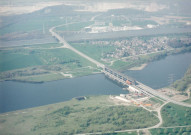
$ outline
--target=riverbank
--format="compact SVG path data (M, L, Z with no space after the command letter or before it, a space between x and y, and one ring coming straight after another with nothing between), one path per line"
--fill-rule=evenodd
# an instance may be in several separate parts
M0 114L0 120L1 124L0 128L0 132L5 135L10 134L27 134L29 135L42 133L47 134L45 133L60 134L58 133L67 134L93 133L99 132L103 133L104 132L109 132L119 130L136 129L148 127L155 125L159 122L158 118L152 113L142 108L132 105L129 106L125 105L116 105L115 102L110 99L109 96L88 96L86 99L82 100L73 99L65 102L54 104L33 108ZM26 126L22 125L28 125Z
M115 61L111 67L112 68L117 70L123 72L134 67L139 67L143 64L145 64L156 61L166 58L168 56L174 55L181 54L189 52L191 52L191 47L182 47L184 48L180 48L171 50L165 50L161 52L158 52L150 54L137 56L131 57L133 56L128 57Z
M94 74L98 72L101 72L101 69L99 69L93 64L79 57L78 56L78 60L75 60L78 55L68 50L62 50L64 49L59 50L55 49L60 53L55 54L55 50L54 49L44 52L43 50L43 53L47 53L47 55L53 55L55 59L59 59L58 62L60 62L63 64L55 64L47 65L34 66L30 67L12 70L6 71L0 73L0 81L6 81L4 80L15 81L19 81L33 83L39 83L52 81L65 79L68 78L74 78L89 75ZM139 58L133 58L135 57L127 58L124 63L124 61L117 60L111 67L112 68L119 71L123 72L127 70L141 70L146 67L147 63L159 60L171 55L183 53L191 51L191 47L189 47L185 48L177 49L166 52L166 51L158 53L155 53L147 55L137 56ZM69 58L74 60L68 60L64 62L60 59L59 54L61 57L62 53L67 53L68 55L64 56L64 60ZM18 64L12 66L15 66L15 68L19 66L24 66L28 64L28 61L24 61L23 64ZM40 58L43 59L43 63L45 64L44 62L50 61L48 58L44 59L45 58ZM34 53L34 52L38 50L34 50L33 54L36 58L38 54L39 53ZM12 51L11 51L6 55L12 55ZM32 59L31 52L27 52ZM32 64L39 64L36 61ZM7 63L2 62L2 65ZM22 49L18 51L21 53ZM14 57L9 58L13 60ZM49 44L45 46L50 46ZM51 46L53 45L55 44L51 44ZM52 59L52 57L49 58ZM19 58L18 61L20 61ZM40 52L42 51L41 49Z
M0 114L0 132L5 135L12 134L26 134L30 135L43 133L44 134L48 133L55 134L66 134L101 133L114 133L114 131L121 132L125 132L125 134L140 130L140 131L145 130L161 129L161 124L163 124L163 128L170 126L184 126L190 124L189 117L187 120L188 113L190 112L190 108L188 108L168 103L161 103L154 98L150 98L145 102L152 102L152 107L151 108L133 105L135 103L121 101L117 99L113 99L111 95L103 95L101 96L88 96L80 98L74 98L71 100L63 102L32 108L10 112ZM173 117L174 123L169 118L169 113ZM186 112L187 115L180 115ZM157 116L156 111L159 111ZM174 116L176 112L178 115ZM159 120L159 116L160 118L160 123Z
M190 97L177 90L172 87L164 87L166 88L157 89L158 92L164 95L166 95L170 97L172 97L170 98L176 101L182 101L182 102L189 99Z
M190 65L183 77L180 79L175 81L171 86L175 89L182 93L182 95L184 95L188 97L189 98L185 99L185 103L186 102L191 104L191 78L190 80L191 76L191 65Z
M190 80L191 76L191 63L190 65L183 77L179 80L175 81L172 85L172 87L173 87L178 90L184 92L189 91L190 93L191 89L191 78Z
M33 84L35 83L27 83L12 81L8 81L0 82L0 87L3 89L0 89L0 93L2 96L1 102L3 103L0 107L0 113L28 108L45 105L55 103L66 101L67 101L75 97L93 95L118 95L122 93L124 94L128 92L122 90L122 88L115 84L111 81L106 78L103 74L95 74L93 75L89 75L81 77L78 77L70 79L66 79L60 80Z
M190 58L191 60L191 53L189 52L190 53L185 53L173 55L168 56L163 59L156 61L152 62L142 70L136 71L130 71L130 70L123 72L125 74L148 86L149 86L154 89L158 89L166 87L172 84L173 82L182 78L188 69L191 63Z
M142 66L133 67L127 70L142 70L149 64L146 63L144 64L140 65Z

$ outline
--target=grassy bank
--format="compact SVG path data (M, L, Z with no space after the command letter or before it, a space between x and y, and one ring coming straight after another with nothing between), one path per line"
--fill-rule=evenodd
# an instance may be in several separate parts
M190 66L184 75L185 76L181 79L176 81L172 86L173 87L178 90L180 91L184 91L183 92L187 90L191 91L191 64Z
M158 52L150 54L137 56L133 57L127 57L126 59L120 60L115 61L111 67L118 70L123 71L133 67L141 66L142 64L151 62L162 59L168 56L182 53L191 52L191 47L184 47L186 48L181 48L175 49L168 51Z
M67 76L63 76L63 73L72 75L72 77L77 77L91 74L96 73L101 71L97 68L95 64L92 63L68 49L64 48L57 48L61 46L61 45L57 43L51 43L47 44L32 45L25 47L20 47L10 48L6 50L0 50L0 81L7 80L13 80L31 82L41 82L57 80L68 78ZM191 50L191 46L186 48L183 48L174 50L167 52L166 51L133 57L128 57L122 60L117 60L113 58L113 64L110 68L116 69L120 71L126 70L132 67L138 66L144 63L150 62L164 58L169 55L181 53L186 52ZM103 60L106 54L115 51L116 47L108 45L106 46L94 45L82 43L78 44L78 43L71 44L80 51L84 53L98 61L107 65L111 65L111 60L107 61L107 59ZM188 82L190 80L188 75ZM185 83L189 85L191 83ZM181 86L179 84L177 87Z
M98 132L109 132L117 130L121 130L139 128L149 127L154 125L158 123L159 121L156 116L149 112L139 107L133 106L119 106L114 104L109 98L109 96L98 96L94 97L89 97L85 100L77 101L79 100L74 99L70 101L40 107L23 110L8 113L0 115L0 119L1 125L0 132L5 135L10 134L26 134L30 135L35 134L66 134L85 133L89 132L93 133Z

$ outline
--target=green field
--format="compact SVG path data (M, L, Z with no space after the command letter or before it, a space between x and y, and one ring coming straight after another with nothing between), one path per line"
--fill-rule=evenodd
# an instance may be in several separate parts
M12 112L6 113L8 115L1 114L0 117L1 126L0 131L3 135L14 134L20 134L18 135L26 134L30 135L37 134L43 134L41 135L50 134L67 134L84 133L93 132L91 133L100 132L106 133L108 132L112 132L116 130L132 129L137 128L142 128L149 127L155 125L159 122L158 118L151 113L139 107L133 106L123 106L115 105L109 98L109 96L97 96L95 97L87 97L87 99L79 101L75 99L65 102L34 108ZM135 134L133 131L131 134ZM118 134L123 135L124 133Z
M17 53L6 51L7 52L3 51L3 53L1 50L0 55L0 70L1 72L11 70L22 68L24 68L32 66L42 65L43 63L44 62L40 60L37 55L24 53L24 51L21 55L21 53Z
M1 72L11 70L28 67L40 65L44 65L63 64L61 65L68 64L72 64L74 68L76 65L77 67L88 66L92 66L94 65L85 59L79 56L73 52L67 49L60 49L62 48L54 49L33 49L15 48L17 49L7 50L1 50L0 53L0 70Z
M19 20L15 22L13 21L12 23L5 26L0 29L0 35L9 34L7 33L24 32L37 31L37 30L42 32L43 30L43 24L44 26L45 32L49 32L48 31L49 28L54 26L57 25L65 23L65 20L58 19L60 18L58 17L52 17L54 16L47 17L43 17L43 18L42 20L42 16L35 16L25 19L25 21L21 20ZM9 23L13 20L11 20L7 23Z
M27 45L22 46L25 47L29 47L31 49L49 49L62 46L62 44L58 43L47 43L45 44L41 44ZM19 48L18 46L17 48Z
M162 117L164 121L163 120L163 125L161 126L180 126L191 125L191 108L187 108L187 107L180 106L173 104L170 103L170 104L165 105L162 110Z
M0 80L17 80L21 81L38 82L56 80L67 78L60 74L62 72L65 74L72 74L73 77L86 75L91 74L95 72L99 72L101 71L97 69L96 65L92 63L75 53L68 49L60 48L55 48L60 46L60 44L57 44L54 43L50 44L42 44L29 46L25 48L26 47L20 47L12 48L5 50L0 50Z
M59 72L68 73L72 75L72 77L79 77L89 75L94 73L98 73L101 71L95 68L84 67L80 68L70 69L67 67L69 69L65 69L65 67L64 66L60 66L55 68L61 68L61 70L59 71L51 71L47 73L42 73L35 75L31 75L33 74L29 75L29 74L26 76L19 76L19 75L14 78L10 79L13 80L25 82L45 82L50 81L59 80L67 78L70 78L65 76L64 76Z
M71 43L72 46L78 50L89 56L94 59L103 63L105 63L100 59L103 58L104 58L107 53L111 53L111 52L115 51L116 47L115 46L107 45L97 45L97 44L95 45L87 43Z

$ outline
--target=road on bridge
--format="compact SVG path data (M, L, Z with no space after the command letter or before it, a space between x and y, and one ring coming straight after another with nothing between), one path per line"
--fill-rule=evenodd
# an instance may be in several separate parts
M57 27L52 27L49 31L52 35L53 36L57 38L61 44L62 42L64 46L64 47L69 49L83 57L88 60L95 64L99 67L104 68L105 66L99 62L93 59L81 52L76 49L67 43L64 38L63 38L55 32L53 30Z
M137 87L149 93L162 99L167 101L168 102L169 102L179 105L187 107L191 107L191 104L186 103L182 102L176 101L165 95L160 93L153 89L137 81L138 85L136 85Z
M64 46L63 47L67 48L78 54L91 62L104 69L105 67L105 65L93 59L81 52L76 49L67 43L64 38L59 35L55 32L53 30L58 27L62 26L64 25L59 25L54 27L53 27L49 29L49 31L52 35L53 36L58 39L61 44L62 42ZM136 88L142 89L140 90L145 92L143 93L146 93L150 95L153 95L167 101L167 102L171 102L175 104L187 107L191 107L191 105L186 103L173 100L169 97L164 95L149 87L137 81L138 85L136 85ZM67 24L63 24L65 25ZM120 74L122 74L121 72Z

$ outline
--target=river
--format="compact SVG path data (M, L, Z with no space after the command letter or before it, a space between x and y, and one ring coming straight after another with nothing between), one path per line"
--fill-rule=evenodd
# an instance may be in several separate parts
M43 83L35 83L37 84L30 83L26 83L10 81L0 82L0 113L22 109L51 104L64 101L69 100L75 97L81 96L94 95L108 95L112 94L113 95L122 93L126 93L128 92L122 90L122 88L106 78L103 74L94 74L96 75L92 75L70 79L66 79L62 80Z
M188 68L191 63L191 52L189 53L179 54L168 56L163 59L149 63L143 70L133 71L128 71L124 72L124 73L141 82L149 86L154 89L157 89L162 88L168 86L173 82L183 77Z
M113 95L123 93L127 93L117 85L111 81L105 78L104 74L96 74L87 76L70 79L66 79L57 81L48 82L40 84L24 83L20 82L8 81L0 82L0 113L22 109L40 106L64 101L69 100L75 97L81 96L94 95ZM175 80L180 79L184 74L188 67L191 63L191 53L184 53L186 54L181 54L169 56L161 60L149 63L147 67L140 71L127 71L124 73L147 85L155 89L161 88L169 85L168 81L170 76Z

